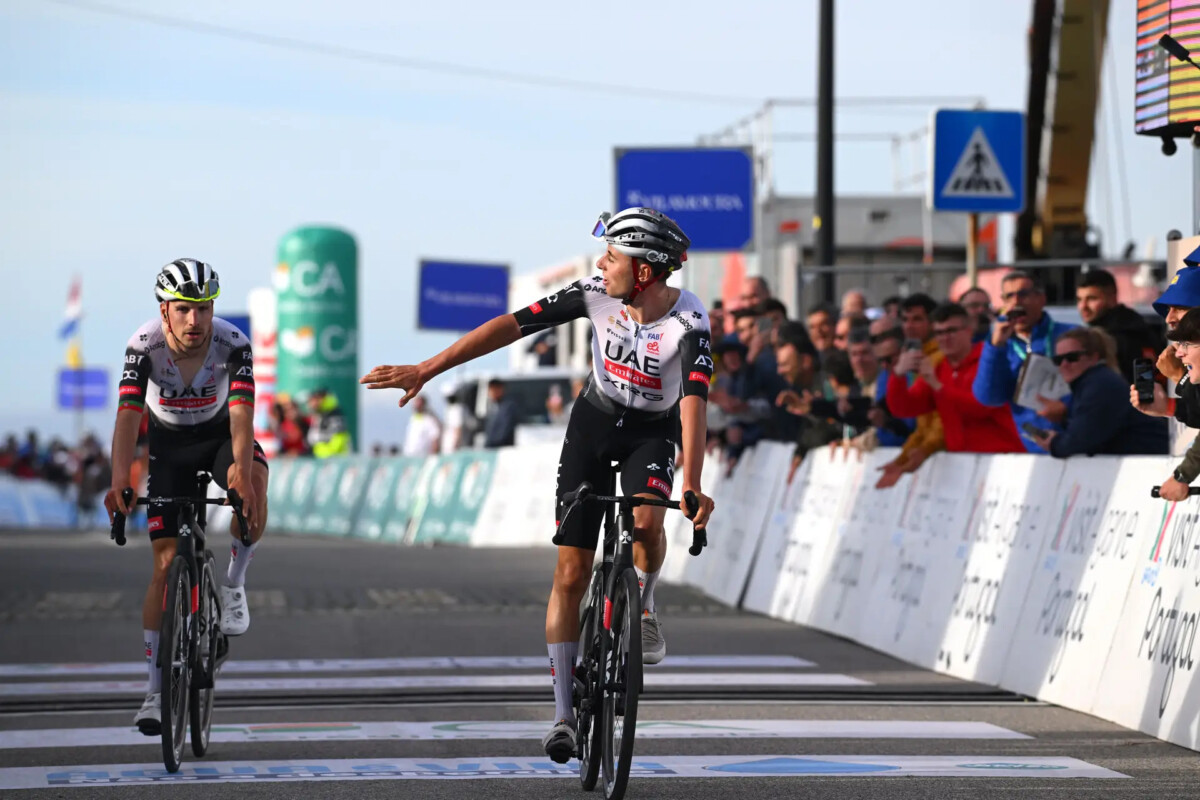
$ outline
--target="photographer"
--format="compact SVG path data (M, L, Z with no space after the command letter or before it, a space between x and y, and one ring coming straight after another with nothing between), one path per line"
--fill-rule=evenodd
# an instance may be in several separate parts
M1041 447L1057 458L1084 455L1166 454L1168 450L1167 423L1137 414L1125 404L1128 383L1117 369L1115 342L1109 334L1097 328L1075 328L1064 333L1057 342L1054 360L1061 376L1071 387L1072 400L1062 433L1048 431L1029 434Z
M1189 427L1200 428L1200 392L1191 379L1191 375L1200 375L1200 308L1193 308L1184 315L1167 337L1185 373L1177 391L1178 399L1173 408L1161 386L1155 383L1153 400L1146 404L1139 403L1136 387L1130 390L1130 403L1145 415L1160 417L1173 416ZM1165 500L1178 502L1187 499L1189 486L1200 474L1200 438L1196 438L1170 478L1162 482L1159 496Z

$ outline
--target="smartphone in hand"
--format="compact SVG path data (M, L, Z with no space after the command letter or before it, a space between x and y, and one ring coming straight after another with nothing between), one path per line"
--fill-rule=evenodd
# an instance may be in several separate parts
M1045 429L1041 429L1029 422L1026 422L1021 425L1021 430L1031 437L1037 438L1041 438L1049 435L1049 431Z
M1141 357L1133 359L1133 370L1134 386L1137 392L1139 404L1148 404L1154 401L1155 369L1154 362L1147 358Z

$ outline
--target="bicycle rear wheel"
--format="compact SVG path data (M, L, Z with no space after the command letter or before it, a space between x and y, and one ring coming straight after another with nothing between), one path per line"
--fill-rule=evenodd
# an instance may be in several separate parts
M189 686L189 715L191 731L191 748L196 757L204 756L209 745L213 706L218 640L221 635L218 629L219 607L215 582L215 560L211 551L205 550L200 562L199 606L193 622L198 627L198 643Z
M617 577L611 611L611 624L608 641L604 672L605 676L603 714L603 765L605 796L608 800L621 800L627 785L633 754L639 695L642 687L641 615L640 593L636 572L628 567Z
M187 725L190 643L189 621L191 602L191 585L186 563L183 557L177 556L170 565L164 598L163 616L160 631L159 659L161 674L161 734L164 765L169 772L177 772L180 768Z
M603 669L605 639L599 635L601 628L597 621L602 610L603 584L603 569L598 565L594 570L581 617L581 632L578 650L579 664L576 670L575 697L577 728L577 750L580 763L579 774L582 788L587 792L594 789L598 779L602 757L602 741L603 735L601 677Z

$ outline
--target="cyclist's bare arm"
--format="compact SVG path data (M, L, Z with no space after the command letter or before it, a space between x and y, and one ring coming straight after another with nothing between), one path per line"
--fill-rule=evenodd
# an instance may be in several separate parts
M685 395L679 402L682 437L681 443L683 468L682 483L683 491L693 491L701 501L697 514L691 518L696 528L705 528L714 507L712 500L701 491L701 477L707 434L706 411L707 401L699 395Z
M105 503L110 515L110 524L112 512L118 511L127 515L130 510L121 497L121 491L130 486L130 473L135 455L136 444L142 416L141 408L120 408L117 413L111 450L112 464L112 472L111 487L105 499Z
M405 394L398 403L402 407L418 394L426 382L448 370L495 351L516 341L522 337L522 331L514 314L505 314L487 322L468 333L440 353L420 364L399 366L383 365L374 368L359 381L370 389L398 388L404 390Z

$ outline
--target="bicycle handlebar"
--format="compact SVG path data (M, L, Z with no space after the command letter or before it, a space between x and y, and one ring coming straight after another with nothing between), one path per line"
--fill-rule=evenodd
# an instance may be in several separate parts
M248 526L243 513L243 501L235 490L230 489L225 498L200 498L188 496L178 497L142 497L137 499L134 505L147 506L154 504L185 504L198 505L231 506L238 521L241 541L246 547L251 545ZM114 513L110 534L110 538L119 546L124 546L126 542L125 529L126 515L118 511ZM133 488L127 488L122 491L122 498L127 507L133 500Z
M1161 486L1156 485L1151 488L1151 495L1153 498L1160 499L1160 494ZM1188 492L1190 496L1200 495L1200 486L1190 486Z
M593 486L585 481L575 490L564 494L561 499L570 506L589 501L607 503L615 503L620 506L635 508L641 506L661 507L674 510L682 510L680 502L633 496L610 496L593 494ZM698 556L707 544L706 529L693 527L693 542L688 552L693 556ZM699 508L699 500L693 492L689 491L684 493L683 503L686 507L688 514L694 516ZM554 537L555 544L561 544L561 533Z

